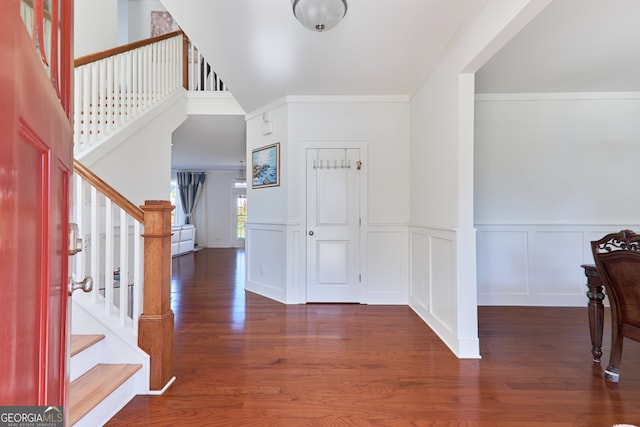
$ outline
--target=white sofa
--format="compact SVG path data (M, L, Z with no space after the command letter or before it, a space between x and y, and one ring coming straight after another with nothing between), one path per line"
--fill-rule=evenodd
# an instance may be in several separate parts
M172 256L178 256L186 253L193 252L195 241L195 226L191 224L186 224L184 225L172 226L171 248Z

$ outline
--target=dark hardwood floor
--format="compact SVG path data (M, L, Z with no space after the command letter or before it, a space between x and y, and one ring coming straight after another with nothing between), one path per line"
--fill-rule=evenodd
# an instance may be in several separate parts
M406 306L334 305L330 304L284 305L243 290L244 274L244 252L230 249L207 249L173 259L172 305L175 313L175 382L163 396L137 396L111 420L108 426L500 426L611 426L617 423L640 424L640 344L626 339L619 384L605 383L602 373L603 367L591 360L586 308L479 307L479 331L482 360L458 360L416 314ZM606 317L603 364L609 359L610 323Z

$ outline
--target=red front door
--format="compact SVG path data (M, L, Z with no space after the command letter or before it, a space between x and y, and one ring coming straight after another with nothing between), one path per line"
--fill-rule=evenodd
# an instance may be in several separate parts
M4 0L0 21L0 279L2 307L0 313L0 405L65 405L67 321L68 246L70 183L72 164L72 128L67 115L70 110L70 33L65 31L73 24L69 20L72 3L66 0L36 0L30 1ZM43 37L39 25L47 19L53 23L50 28L60 28L62 32ZM34 9L36 13L25 12L25 7ZM54 47L46 48L45 42Z

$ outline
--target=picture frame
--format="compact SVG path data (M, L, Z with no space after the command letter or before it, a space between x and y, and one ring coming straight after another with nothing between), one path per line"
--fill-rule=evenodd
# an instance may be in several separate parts
M270 145L254 149L252 151L251 188L260 188L280 186L280 143L276 143Z

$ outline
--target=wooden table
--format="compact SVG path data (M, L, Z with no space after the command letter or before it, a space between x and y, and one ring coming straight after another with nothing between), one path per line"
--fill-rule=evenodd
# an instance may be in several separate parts
M603 330L604 307L603 302L605 296L602 283L595 265L589 264L580 265L584 270L587 281L586 285L588 289L587 295L589 299L588 308L588 313L590 333L592 346L591 350L594 362L600 362L602 354L601 348L602 344Z

